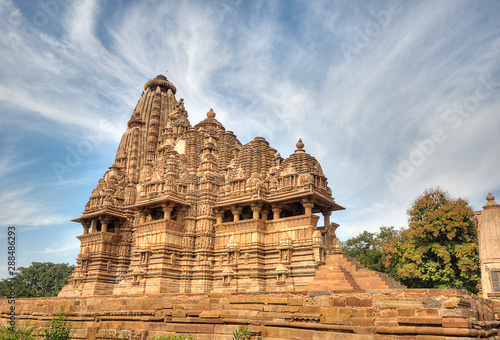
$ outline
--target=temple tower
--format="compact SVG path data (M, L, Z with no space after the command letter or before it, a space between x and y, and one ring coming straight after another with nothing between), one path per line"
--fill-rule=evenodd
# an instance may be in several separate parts
M500 297L500 206L494 201L495 197L490 192L486 197L487 201L482 211L477 212L478 220L478 231L479 251L481 275L481 285L484 298Z

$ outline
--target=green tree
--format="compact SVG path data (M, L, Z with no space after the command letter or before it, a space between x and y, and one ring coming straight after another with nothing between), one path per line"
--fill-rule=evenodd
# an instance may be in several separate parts
M394 242L400 237L400 233L392 227L380 227L378 234L365 231L357 236L349 239L342 243L342 249L346 255L356 258L361 263L369 269L390 274L388 275L394 274L393 268L385 266L385 258L388 245Z
M386 253L385 263L387 267L394 268L397 276L401 282L410 288L458 288L477 293L480 286L480 277L477 235L477 220L474 212L465 199L452 197L446 192L439 188L427 190L413 202L412 206L407 212L409 216L409 228L401 232L400 238L388 246Z
M11 287L15 287L16 291L16 297L22 298L25 297L47 297L56 296L69 279L75 267L68 264L56 264L49 262L34 262L28 267L20 267L16 275L10 280L5 279L0 282L0 296L9 296Z

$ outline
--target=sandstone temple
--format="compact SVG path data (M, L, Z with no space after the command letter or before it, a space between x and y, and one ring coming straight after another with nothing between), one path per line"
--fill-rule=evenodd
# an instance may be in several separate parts
M353 289L367 286L384 288L399 287L398 283L383 274L367 270L354 260L343 256L335 231L338 225L330 221L331 212L345 209L335 202L319 162L305 151L303 142L299 139L294 153L285 159L261 136L244 145L218 121L212 109L206 114L207 118L192 127L182 99L175 100L176 87L162 74L146 83L119 145L115 161L93 190L82 216L73 221L82 223L81 246L76 268L67 286L60 292L59 296L114 295L197 292L252 292L304 290L309 286L318 288L328 281L338 289Z

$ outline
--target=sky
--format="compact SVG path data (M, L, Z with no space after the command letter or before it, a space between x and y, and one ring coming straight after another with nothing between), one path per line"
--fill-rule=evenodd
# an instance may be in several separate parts
M82 226L69 220L80 216L93 188L114 160L119 140L147 81L162 73L177 87L176 99L183 98L192 126L203 119L211 107L227 130L233 131L243 144L261 135L286 158L294 151L298 139L302 137L307 152L319 160L337 202L347 210L332 213L331 220L340 224L337 234L341 241L365 231L375 232L382 226L407 227L407 208L425 189L438 186L455 196L466 198L477 211L485 204L488 192L500 196L500 19L500 1L396 1L256 0L194 1L0 0L0 278L7 275L8 226L16 227L16 266L28 266L33 262L76 263Z

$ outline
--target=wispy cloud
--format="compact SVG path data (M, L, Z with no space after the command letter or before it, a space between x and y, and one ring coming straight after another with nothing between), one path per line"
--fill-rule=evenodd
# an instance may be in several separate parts
M0 216L2 216L0 226L21 225L33 228L37 228L41 226L59 224L68 220L68 217L59 214L51 213L52 208L40 201L37 201L32 195L34 191L34 187L26 187L21 189L12 189L0 191Z

